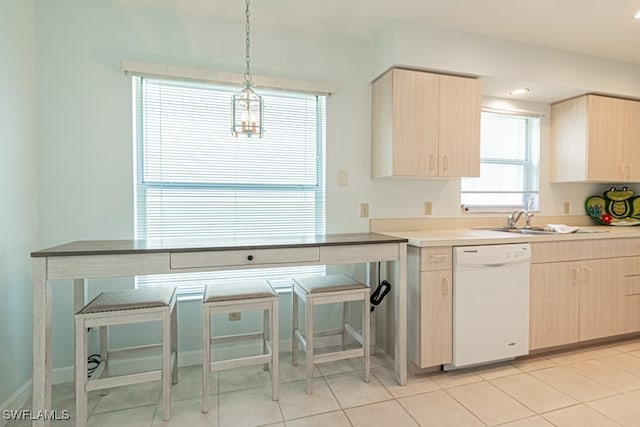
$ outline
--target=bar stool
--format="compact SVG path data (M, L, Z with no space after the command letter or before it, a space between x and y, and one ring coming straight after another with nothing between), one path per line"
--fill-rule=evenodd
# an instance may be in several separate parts
M293 278L292 307L293 314L292 351L292 364L296 365L299 346L301 344L306 353L306 367L307 393L311 394L313 390L313 371L315 364L357 357L363 357L364 365L364 382L370 382L370 326L369 287L345 275L322 276L298 278ZM325 331L320 334L314 332L314 305L339 303L343 305L342 327L337 330ZM342 335L342 350L319 354L314 354L314 336L321 336ZM348 302L362 301L362 333L358 333L348 322ZM306 330L304 338L298 328L299 319L298 310L299 298L305 303ZM361 348L346 349L349 334L361 344Z
M87 398L90 391L159 380L162 380L163 420L170 420L170 398L171 384L178 383L177 338L177 309L175 288L142 288L102 293L75 314L75 360L76 426L87 426ZM162 344L119 349L109 349L108 326L146 322L159 321L162 325ZM109 376L109 364L112 357L119 355L131 355L142 352L146 353L155 349L162 349L162 365L161 369L138 373ZM91 377L87 379L87 341L88 329L100 327L100 345L101 361Z
M270 367L272 382L272 398L275 402L279 399L278 378L279 369L278 365L279 349L278 313L279 297L267 281L260 280L241 282L232 282L224 284L207 285L203 296L202 315L203 344L202 359L203 367L202 376L202 413L208 412L209 408L210 378L210 373L226 369L263 364L266 368ZM249 311L258 311L263 310L263 332L216 337L212 337L212 319L213 314ZM253 356L229 359L218 361L212 361L212 347L215 343L240 341L261 338L263 346L262 354Z

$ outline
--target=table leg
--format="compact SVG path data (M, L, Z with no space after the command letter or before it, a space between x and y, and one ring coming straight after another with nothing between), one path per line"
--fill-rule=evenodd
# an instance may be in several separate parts
M373 293L376 289L378 285L379 278L378 273L378 262L370 262L366 264L367 275L367 284L370 288L370 292ZM376 346L376 311L370 317L370 354L375 356Z
M47 263L47 258L33 258L33 349L32 408L33 426L49 426L51 421L37 415L51 409L52 344L51 346L52 300L51 289L47 281L46 267Z
M395 317L395 358L396 380L401 385L405 385L407 381L407 313L408 309L407 290L407 243L400 243L398 246L399 250L398 259L396 262L395 275L395 280L396 286L391 287L394 289Z

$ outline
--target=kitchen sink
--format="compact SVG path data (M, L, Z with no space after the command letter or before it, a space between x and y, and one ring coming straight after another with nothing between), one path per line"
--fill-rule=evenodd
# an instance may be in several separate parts
M489 230L521 234L548 234L552 235L555 234L559 234L554 231L546 229L542 227L517 228L497 227Z
M487 230L493 231L497 231L529 235L549 235L564 234L542 227L519 227L515 228L503 227L498 227L494 228L490 228ZM601 231L586 230L579 229L572 232L577 234L607 232L603 230Z

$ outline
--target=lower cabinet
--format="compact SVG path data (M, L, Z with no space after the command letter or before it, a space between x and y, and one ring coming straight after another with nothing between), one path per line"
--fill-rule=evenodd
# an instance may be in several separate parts
M530 350L561 345L578 341L579 334L578 301L578 290L577 283L571 280L572 269L567 263L551 263L549 264L531 264L530 277L530 297L529 342Z
M640 330L640 320L635 321L639 314L632 300L626 300L626 288L634 288L628 283L636 283L640 285L640 274L635 282L629 273L638 263L639 257L624 257L532 264L530 279L530 349L533 350L612 336Z
M530 321L529 328L530 350L535 350L629 333L640 332L640 238L531 243L532 251L532 262L530 272ZM410 361L420 368L425 368L452 363L453 313L452 247L434 247L422 248L409 246L408 251L408 347Z
M416 366L423 368L452 363L452 268L451 261L452 247L422 248L416 248L410 247L408 252L409 270L408 278L409 294L409 320L408 335L409 357Z

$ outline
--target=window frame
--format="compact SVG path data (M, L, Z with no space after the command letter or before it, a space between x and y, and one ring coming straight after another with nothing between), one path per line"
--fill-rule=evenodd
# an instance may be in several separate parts
M494 212L501 213L521 208L531 211L539 211L539 196L540 166L539 162L540 150L540 138L541 114L517 111L497 110L484 107L481 111L481 127L484 114L492 114L506 117L511 116L526 119L526 130L524 144L524 159L503 159L495 157L480 157L481 170L483 164L498 165L514 165L523 167L523 191L463 191L464 179L475 179L479 178L462 178L460 187L461 209L463 213L467 212L488 213ZM522 194L521 204L472 204L463 202L464 194Z
M137 239L147 239L147 193L150 189L219 190L297 192L306 192L315 194L315 225L314 234L324 234L326 230L326 95L297 92L289 90L275 91L265 91L261 95L270 95L272 99L279 96L290 96L315 97L316 113L315 155L316 169L315 184L285 183L259 183L181 182L168 182L145 179L145 141L143 79L185 86L193 85L194 82L165 78L133 76L132 81L134 141L134 180L134 234ZM325 274L326 266L310 266L228 270L217 272L187 273L174 273L167 275L137 276L135 280L135 287L162 286L162 282L183 274L189 274L193 276L225 276L221 280L231 280L244 276L260 277L271 272L276 273L270 281L278 292L290 290L290 281L281 279L281 271L300 270L295 276ZM178 295L180 300L201 298L202 286L183 286L182 291L178 284ZM231 108L231 97L237 87L217 84L202 84L216 90L229 91L229 112ZM229 125L229 133L231 136L231 125ZM238 137L240 141L247 137ZM156 285L150 284L157 281Z

